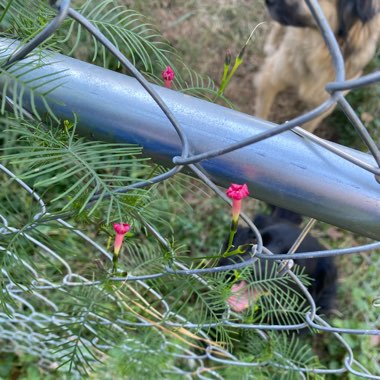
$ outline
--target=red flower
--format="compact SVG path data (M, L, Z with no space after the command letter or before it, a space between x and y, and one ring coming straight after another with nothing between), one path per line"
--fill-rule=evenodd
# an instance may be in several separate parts
M232 209L232 214L233 222L235 222L236 223L239 217L241 208L242 199L246 198L249 194L249 192L248 188L246 184L241 185L239 184L231 184L231 186L227 189L226 194L227 196L233 200Z
M114 251L115 255L118 255L120 251L124 237L125 234L129 232L130 228L130 225L126 223L114 223L113 227L116 233L115 241L114 246Z
M162 76L165 82L165 87L169 88L171 87L171 83L173 80L175 76L175 74L173 70L170 66L166 66L168 67L163 71L162 72Z
M226 193L228 197L234 200L241 200L249 196L249 191L247 185L245 184L239 185L241 184L231 184L229 188L227 189Z
M114 229L117 234L121 234L123 235L129 232L130 228L130 225L125 223L114 223L113 228L114 226Z

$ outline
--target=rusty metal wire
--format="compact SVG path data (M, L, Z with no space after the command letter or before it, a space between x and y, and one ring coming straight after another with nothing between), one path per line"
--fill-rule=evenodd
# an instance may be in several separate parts
M335 81L326 85L326 90L331 94L330 98L318 107L279 126L218 150L192 155L189 148L189 142L185 132L171 111L153 87L115 46L94 26L83 16L70 7L70 0L63 0L50 4L57 9L57 15L46 28L7 60L5 68L22 59L55 32L66 17L70 17L79 23L111 53L134 76L162 110L177 133L182 145L181 155L173 158L174 168L153 178L118 190L122 193L163 181L177 174L185 167L190 170L220 197L229 202L225 195L201 169L200 162L270 138L290 129L307 139L375 175L379 175L380 153L375 143L343 94L343 90L359 88L380 81L379 71L354 80L345 80L344 61L337 42L316 0L306 0L321 30L334 64L336 75ZM304 316L304 322L290 325L265 325L240 323L231 318L231 309L226 313L221 322L204 324L201 331L198 325L171 311L170 304L148 285L148 280L168 276L191 276L205 286L210 286L201 274L241 269L250 266L259 259L275 260L282 269L290 260L356 254L380 249L380 242L349 248L291 254L291 258L283 255L275 255L264 247L260 233L249 217L243 214L242 218L252 230L257 240L252 250L251 259L237 264L209 268L191 269L175 259L160 272L141 275L130 274L126 277L114 277L109 280L115 283L126 282L144 287L163 309L161 324L168 327L194 329L207 339L206 330L221 324L230 327L256 330L261 339L268 340L267 331L297 330L306 327L330 333L346 351L346 357L340 368L333 369L296 367L292 364L282 365L271 359L266 362L242 362L236 356L216 345L210 344L203 354L197 353L179 345L175 347L162 336L162 351L193 364L189 371L173 365L172 372L187 378L212 379L223 379L213 364L245 367L272 366L298 372L300 378L306 378L306 373L331 374L340 374L348 372L362 378L380 379L380 375L371 374L356 361L349 345L341 334L372 335L380 336L380 330L366 329L348 329L331 326L317 314L315 302L305 286L287 265L283 274L290 276L308 301L311 310ZM1 222L0 235L17 233L43 252L50 261L58 263L64 268L61 282L54 282L40 276L37 269L25 262L20 262L30 273L34 279L28 287L15 283L11 275L3 269L3 274L9 281L6 287L7 294L21 307L17 310L11 302L6 305L12 317L4 312L0 312L0 339L8 343L2 346L2 352L26 352L39 357L41 367L53 369L60 362L57 348L64 344L63 338L53 334L47 337L40 333L40 328L49 324L57 325L72 322L70 314L60 312L60 304L53 302L52 293L64 293L66 288L79 287L99 287L103 281L83 277L75 272L71 265L50 247L31 236L28 232L33 226L23 229L12 227L4 216L0 215ZM336 146L297 127L317 117L336 104L342 108L375 159L376 165L366 164ZM158 331L156 324L139 317L133 321L119 319L113 320L103 319L102 323L115 327L126 338L125 349L128 350L128 338L127 327L149 327ZM42 197L4 166L0 164L0 171L16 181L19 186L33 198L40 208L34 215L35 222L49 213ZM63 219L56 219L57 223L70 230L88 243L106 259L111 261L112 257L107 250ZM93 334L93 339L81 342L87 347L100 348L112 348L112 342L98 342L95 333L88 327L89 332ZM151 225L145 225L154 237L171 253L172 248L164 236ZM16 253L8 251L0 245L2 253L18 259ZM27 117L34 117L25 110L21 110ZM80 378L79 373L74 372L74 376ZM52 313L40 311L50 309ZM110 300L116 298L110 293ZM13 107L11 99L7 99ZM93 201L98 199L95 194Z

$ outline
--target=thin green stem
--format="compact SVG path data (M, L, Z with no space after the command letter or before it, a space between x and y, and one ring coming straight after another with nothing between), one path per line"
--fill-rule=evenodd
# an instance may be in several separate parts
M235 235L237 231L238 224L238 220L232 220L231 224L230 231L229 239L227 248L223 254L222 256L224 257L228 254L230 250L233 246L233 242Z
M116 274L118 270L118 260L119 256L118 254L114 254L113 256L112 263L113 261L112 274Z

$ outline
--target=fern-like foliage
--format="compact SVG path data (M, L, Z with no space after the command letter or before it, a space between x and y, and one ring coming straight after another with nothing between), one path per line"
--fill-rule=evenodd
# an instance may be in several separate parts
M137 336L134 334L125 341L119 346L110 351L109 356L105 362L100 365L96 366L96 371L92 376L93 380L98 380L122 378L125 379L131 378L131 373L135 379L167 379L180 380L184 376L175 373L173 369L175 362L174 356L166 352L162 348L162 338L153 330L149 330L142 336ZM176 342L173 338L173 347Z
M234 108L233 103L226 97L218 93L218 88L213 80L208 76L201 75L187 66L183 61L179 60L171 63L171 66L175 68L176 74L176 78L173 82L176 89L181 92L187 94L213 102L219 101L231 108ZM157 83L162 83L161 75L157 74L145 73L145 76L151 81Z
M186 317L187 321L198 324L200 329L206 324L222 322L226 309L226 305L224 295L227 287L226 280L221 277L213 281L210 276L206 276L209 285L202 284L197 278L189 276L172 276L160 282L155 282L155 286L158 286L164 294L164 298L169 302L172 313L169 319L174 322L180 322L176 319L176 315L181 315ZM231 339L228 328L221 323L216 330L209 327L205 327L205 331L210 334L220 343L226 346L231 344Z
M94 25L101 30L110 41L121 51L129 57L134 65L146 72L152 72L155 64L165 68L170 62L168 56L172 54L172 50L168 44L159 34L155 28L139 13L120 5L115 5L115 0L105 0L98 2L88 0L77 10L84 16ZM67 20L65 27L60 33L62 38L57 41L63 45L69 44L72 45L69 55L73 54L78 49L79 45L84 43L87 46L92 43L92 49L88 50L93 52L91 60L96 61L100 56L104 66L108 66L107 56L108 54L103 46L98 43L93 37L83 30L82 26L77 23L73 20Z
M127 208L133 208L133 202L140 202L140 197L136 198L138 191L125 195L115 192L119 188L139 181L130 174L130 169L135 167L137 163L136 158L142 152L138 146L89 141L75 137L75 126L70 131L64 126L54 129L53 127L47 128L42 124L25 122L21 123L21 128L9 128L7 132L16 135L19 143L16 149L13 147L5 148L4 159L17 166L22 166L24 171L20 178L28 181L37 191L45 191L53 186L60 187L60 191L50 198L50 202L59 204L62 211L75 208L79 214L86 209L95 194L98 196L97 201L92 203L88 211L88 216L95 212L98 207L107 204L105 223L115 219L122 220ZM141 168L149 169L145 165L146 159L140 159Z
M55 15L55 11L49 5L47 1L41 0L0 0L0 9L2 22L1 24L0 30L9 37L18 38L25 42L31 39L40 32Z
M94 362L100 361L102 349L97 347L107 345L111 347L118 344L125 335L121 333L115 322L118 315L115 310L112 300L108 292L96 287L84 287L82 288L75 288L68 292L64 292L65 297L61 302L62 311L56 317L56 323L50 325L47 329L49 336L53 337L56 347L55 354L59 356L60 367L65 367L68 372L74 371L87 375ZM96 337L97 345L90 342ZM57 345L59 339L62 343ZM108 323L103 323L106 319Z
M209 77L200 76L197 72L186 67L184 76L185 80L185 85L182 85L180 89L182 93L187 93L200 98L204 98L210 101L214 102L217 100L221 100L223 103L231 108L235 108L232 102L228 100L225 96L218 94L218 88L213 80Z
M267 261L258 261L250 271L244 273L243 277L246 277L252 288L258 295L256 307L261 311L257 314L252 308L250 317L257 323L288 325L292 325L305 322L305 314L310 308L306 300L301 291L293 280L288 276L279 276L277 272L278 268L276 265L272 265ZM308 283L307 277L303 274L301 269L296 266L293 270L304 284Z
M271 266L266 262L257 261L254 266L243 269L239 274L239 280L245 280L254 297L251 307L238 317L244 323L291 325L298 324L305 321L305 314L310 308L298 287L288 276L278 276L276 266ZM224 273L211 276L207 274L204 278L208 281L209 287L204 286L194 278L188 279L187 276L180 281L174 280L177 284L170 284L170 294L182 295L180 299L180 313L189 300L197 303L195 320L200 324L221 321L226 311L226 302L231 293L231 282L234 277L234 273ZM303 275L301 270L297 267L295 270L299 278L304 284L308 282L307 277ZM211 264L204 260L202 264L193 268L208 268ZM166 286L171 281L165 281Z
M294 334L290 336L288 334L279 332L270 332L264 337L251 330L247 330L241 333L239 340L240 343L237 355L240 360L246 363L255 363L260 364L256 367L241 367L237 366L228 368L224 373L227 379L232 378L234 373L234 378L261 379L268 379L295 380L301 378L297 368L307 369L323 368L318 359L313 353L309 346L305 342L301 342ZM325 378L321 375L310 372L305 372L305 378L315 380L319 380Z
M43 57L34 57L7 69L0 68L1 105L0 111L4 116L6 109L11 109L16 118L24 118L23 109L27 109L32 111L34 116L40 121L45 114L58 121L47 99L50 93L54 92L54 90L62 85L65 80L65 70L55 72L41 76L38 71L41 67L55 64L52 62L44 62ZM35 78L30 78L31 72ZM24 78L28 73L28 79Z

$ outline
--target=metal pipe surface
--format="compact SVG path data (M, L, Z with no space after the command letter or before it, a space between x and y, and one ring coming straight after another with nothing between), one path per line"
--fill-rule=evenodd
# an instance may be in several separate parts
M218 185L227 186L231 183L248 183L252 197L329 223L368 237L380 240L380 184L376 182L374 175L290 131L233 152L202 162L202 167ZM108 141L133 143L143 146L145 155L151 157L158 163L172 167L172 158L182 153L179 137L161 110L134 78L58 54L51 54L43 60L46 64L35 70L26 72L23 79L29 80L36 79L30 84L34 86L44 81L40 78L46 75L61 77L64 69L64 77L41 88L49 89L61 83L49 96L49 104L59 118L72 119L74 112L79 118L78 132L91 138ZM274 127L274 124L253 117L182 93L155 86L155 88L183 127L189 141L192 155L224 147ZM376 165L372 156L344 147L340 148L371 165ZM10 40L0 39L0 57L11 54ZM24 106L31 112L30 101L26 92ZM16 67L35 60L35 56L21 61ZM44 112L44 105L37 99L37 110ZM5 82L0 77L0 87Z

